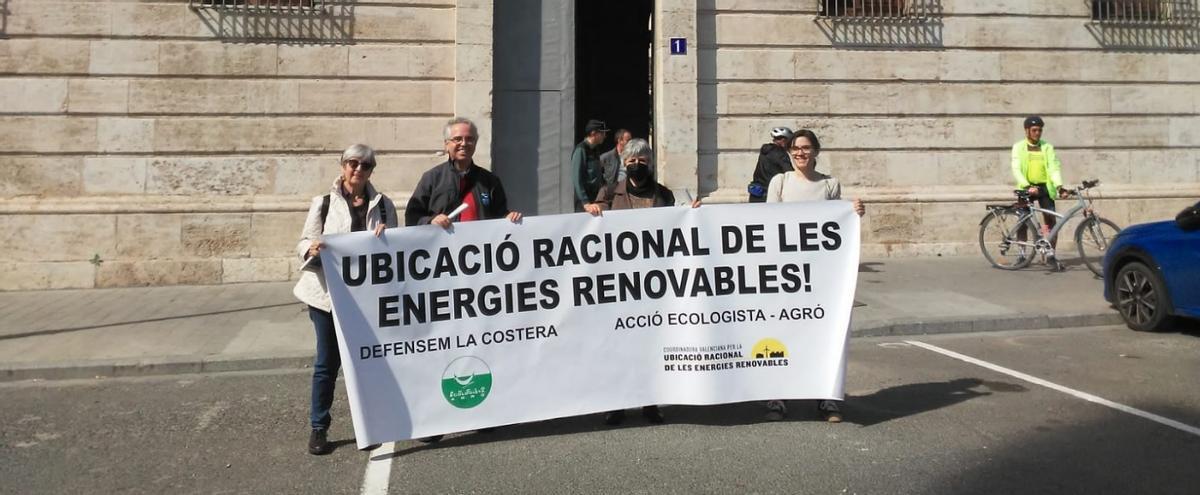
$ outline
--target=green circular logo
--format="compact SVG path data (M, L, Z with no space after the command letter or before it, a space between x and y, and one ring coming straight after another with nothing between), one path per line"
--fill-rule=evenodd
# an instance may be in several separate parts
M463 356L452 361L445 370L442 377L442 392L447 401L455 407L466 409L475 407L484 401L489 394L492 386L492 374L486 363L480 359L472 356Z

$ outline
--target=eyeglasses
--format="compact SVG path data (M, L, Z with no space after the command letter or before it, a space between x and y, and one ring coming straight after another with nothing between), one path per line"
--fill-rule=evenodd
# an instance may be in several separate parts
M626 162L625 160L625 165L649 165L649 158L647 157L637 156L639 157L630 157Z
M473 144L477 142L478 138L474 136L455 136L446 140L452 142L456 144L461 144L465 143L469 144Z
M357 168L364 171L370 171L377 165L373 162L362 161L355 159L351 159L343 161L343 165L353 169Z
M798 147L794 146L789 148L790 153L798 153L802 151L808 153L812 152L814 148L810 145L806 145L804 146L800 146Z

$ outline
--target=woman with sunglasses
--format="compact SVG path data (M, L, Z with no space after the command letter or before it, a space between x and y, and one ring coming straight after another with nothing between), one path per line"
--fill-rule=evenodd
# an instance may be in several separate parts
M774 176L768 184L766 202L816 201L841 199L841 187L837 179L816 171L817 160L821 147L819 140L811 130L803 129L794 134L789 143L788 150L793 170ZM823 400L818 403L818 411L827 422L842 422L842 416L838 401ZM781 400L768 401L766 419L774 421L782 420L786 414L786 407ZM865 214L865 208L861 199L853 199L853 208L860 217Z
M324 235L368 230L379 236L385 228L397 227L397 213L392 200L376 190L369 180L376 165L374 149L366 145L354 144L341 153L340 174L333 183L328 194L313 198L296 251L304 265L300 279L294 289L294 295L308 306L308 311L316 333L316 356L313 368L310 417L311 427L308 450L312 455L324 455L333 451L333 445L328 441L327 433L331 423L331 409L337 376L341 365L329 294L320 265L320 252Z

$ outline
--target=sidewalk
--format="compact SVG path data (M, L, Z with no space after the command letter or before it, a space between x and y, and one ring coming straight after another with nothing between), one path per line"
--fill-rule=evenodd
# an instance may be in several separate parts
M0 381L148 375L308 367L314 353L314 336L305 308L291 295L292 282L227 285L13 292L0 293ZM852 336L901 335L1088 326L1120 323L1120 318L1102 298L1102 282L1081 265L1069 266L1067 272L1053 273L1038 265L1014 273L993 269L980 257L862 260L852 326Z

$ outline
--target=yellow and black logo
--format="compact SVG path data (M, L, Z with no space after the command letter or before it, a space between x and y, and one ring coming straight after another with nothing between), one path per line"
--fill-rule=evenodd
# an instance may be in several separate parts
M752 355L754 359L778 359L787 357L787 350L783 343L773 338L764 338L755 343L752 349Z

